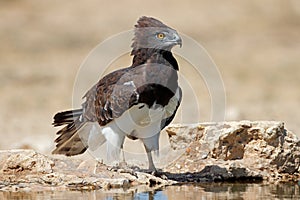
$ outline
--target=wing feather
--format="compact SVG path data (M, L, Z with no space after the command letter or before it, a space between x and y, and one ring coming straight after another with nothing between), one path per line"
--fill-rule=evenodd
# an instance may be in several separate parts
M99 122L102 127L114 119L120 117L126 110L139 103L145 103L150 107L155 103L164 106L167 104L170 99L175 93L178 86L177 81L177 71L168 66L164 65L148 63L148 64L141 65L133 68L127 68L116 71L107 75L103 78L85 94L86 101L83 105L84 113L84 118Z

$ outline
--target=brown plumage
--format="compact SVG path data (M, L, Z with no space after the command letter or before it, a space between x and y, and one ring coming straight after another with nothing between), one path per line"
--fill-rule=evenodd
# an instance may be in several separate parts
M60 136L54 141L57 143L56 148L52 153L59 154L64 154L68 156L76 155L84 152L88 147L88 141L89 133L84 127L91 122L96 122L102 127L110 127L115 119L121 119L124 113L135 106L139 106L138 111L144 107L156 109L157 106L172 108L170 113L162 115L166 117L160 120L160 129L158 132L170 123L174 117L181 100L181 90L178 85L178 77L177 72L179 68L176 60L171 53L171 48L177 44L181 45L181 40L177 32L156 19L149 17L141 17L135 26L135 36L133 40L131 56L133 54L133 59L132 66L115 71L107 75L101 79L84 95L85 101L82 105L82 109L60 112L54 116L54 126L67 125L56 133ZM152 147L147 143L155 143L158 141L152 141L148 142L146 138L140 138L134 134L135 130L134 127L132 131L124 134L129 138L134 139L138 138L143 141L148 155L149 163L149 168L155 169L151 155L151 151L158 150L158 146ZM122 148L124 139L121 133L115 133L120 135L120 141L119 148ZM174 105L170 103L171 98L175 96L175 92L178 96ZM105 141L99 141L100 145Z

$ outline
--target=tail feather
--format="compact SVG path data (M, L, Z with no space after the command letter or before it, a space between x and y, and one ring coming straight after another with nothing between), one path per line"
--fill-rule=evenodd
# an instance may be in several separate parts
M87 144L82 141L78 133L79 130L85 125L84 121L80 119L82 115L83 110L82 109L79 109L75 110L71 110L58 113L54 116L54 120L53 125L56 126L67 125L57 132L58 136L55 141L57 143L56 145L56 149L54 149L52 153L55 154L63 154L69 156L77 155L82 153L86 151L87 147Z
M57 113L56 115L55 113L53 125L56 126L60 126L66 124L70 124L72 123L78 118L82 115L83 111L83 109L78 109L74 110L71 110Z

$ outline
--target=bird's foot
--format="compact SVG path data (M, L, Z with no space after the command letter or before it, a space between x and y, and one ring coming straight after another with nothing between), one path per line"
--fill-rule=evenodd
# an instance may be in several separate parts
M127 162L126 161L122 161L120 162L116 165L120 168L125 168L123 169L128 168L129 168L129 166Z
M162 171L162 169L140 169L139 172L147 173L160 178L166 180L168 180L168 177L167 177L165 172Z
M109 170L121 173L126 173L130 174L134 176L137 176L136 173L137 170L138 172L139 168L134 166L130 166L126 163L128 162L123 161L121 162L120 162L116 165L110 168Z
M150 169L140 169L139 171L141 172L150 174L156 176L162 173L163 173L161 169L159 169L153 168L155 169L151 168L152 169L148 168Z

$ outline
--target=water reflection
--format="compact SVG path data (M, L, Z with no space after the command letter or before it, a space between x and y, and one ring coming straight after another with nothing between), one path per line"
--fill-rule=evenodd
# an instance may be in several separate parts
M206 184L171 186L152 191L140 191L140 189L136 189L107 191L55 191L29 192L0 192L0 199L32 199L36 200L43 199L56 199L54 200L67 199L73 200L82 199L99 200L103 199L110 200L128 200L132 199L139 200L167 200L190 199L200 200L213 199L300 199L300 189L298 184L270 184L266 185L262 184L240 184L218 183L204 183Z

